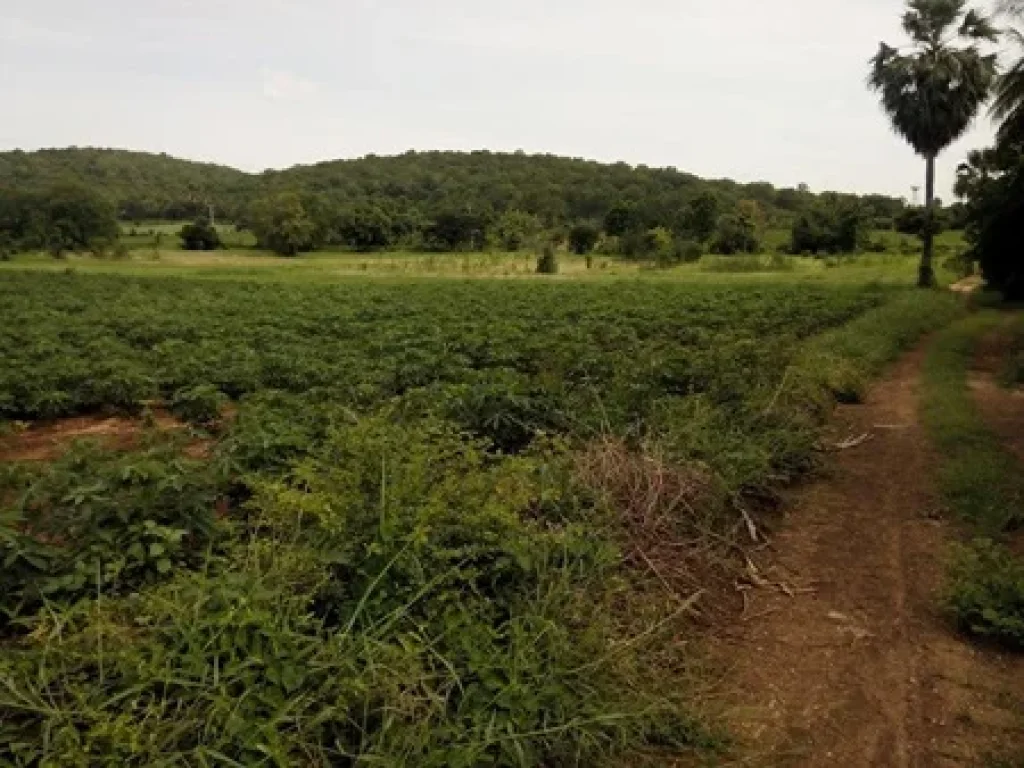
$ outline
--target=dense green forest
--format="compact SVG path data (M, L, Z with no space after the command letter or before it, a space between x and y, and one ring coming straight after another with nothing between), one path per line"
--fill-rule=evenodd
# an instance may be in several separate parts
M184 220L199 215L203 201L208 200L224 210L238 210L251 195L254 188L253 177L232 168L177 159L166 155L120 150L69 148L26 152L18 150L0 153L0 190L20 192L40 192L58 185L76 184L95 189L115 205L123 218Z
M624 202L635 205L642 220L649 226L678 227L689 203L703 193L712 193L727 210L742 200L756 201L772 220L786 220L809 207L818 196L801 189L779 189L768 183L742 184L726 180L705 180L675 169L611 164L545 155L508 154L488 152L409 152L400 156L333 161L252 175L227 167L181 160L164 155L119 150L70 148L29 152L17 151L0 153L0 189L35 192L67 181L94 188L108 198L125 220L185 220L194 218L212 204L220 217L231 221L244 216L252 202L271 193L290 191L322 196L335 203L370 203L411 218L430 217L452 210L471 211L493 217L513 210L536 216L545 226L560 225L582 220L602 220L613 207ZM863 201L877 217L892 217L904 208L903 201L880 195L864 196Z

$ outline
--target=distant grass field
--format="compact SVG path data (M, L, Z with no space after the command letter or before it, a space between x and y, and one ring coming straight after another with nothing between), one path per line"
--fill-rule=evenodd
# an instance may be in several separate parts
M131 250L182 250L182 245L178 235L186 222L121 222L121 242ZM222 240L228 248L254 248L256 244L255 238L251 232L237 230L234 224L226 223L217 223L216 228Z
M0 269L75 270L86 272L144 275L172 275L235 279L312 282L337 282L353 277L401 278L484 278L545 280L631 278L712 282L731 281L797 281L839 283L876 282L883 284L912 284L916 275L919 241L892 233L875 233L874 240L889 239L890 252L824 258L792 257L774 253L761 256L706 256L699 262L661 270L648 262L636 262L605 255L595 255L589 260L566 253L559 254L560 272L556 277L536 275L536 254L531 251L514 252L432 253L397 251L374 253L320 251L287 259L253 247L252 233L236 232L231 225L217 225L230 247L219 251L199 253L182 251L176 233L178 224L143 224L135 227L136 235L125 235L129 256L115 260L73 256L59 262L44 254L20 255L0 265ZM941 283L950 285L961 277L950 260L966 248L960 232L942 234L936 245L936 263ZM777 241L784 235L779 229L773 236Z

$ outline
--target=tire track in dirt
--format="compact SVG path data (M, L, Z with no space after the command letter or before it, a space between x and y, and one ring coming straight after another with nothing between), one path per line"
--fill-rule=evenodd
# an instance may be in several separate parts
M977 649L953 635L938 610L938 594L953 529L939 514L940 504L930 479L933 455L918 418L918 381L925 350L923 346L903 359L872 391L864 405L840 408L835 426L837 436L872 434L872 440L836 454L826 476L794 493L787 506L791 510L769 553L761 553L758 565L769 581L785 587L753 591L746 615L723 638L718 652L732 669L730 685L735 706L729 720L741 740L744 766L971 766L1020 737L1016 708L1024 705L1024 660Z

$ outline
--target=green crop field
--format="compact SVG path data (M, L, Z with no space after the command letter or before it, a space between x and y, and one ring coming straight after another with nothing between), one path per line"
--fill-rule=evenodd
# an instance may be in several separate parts
M960 312L955 298L872 285L745 280L702 282L644 279L532 281L411 279L286 282L8 269L0 285L0 433L16 439L22 423L104 412L134 418L141 435L131 448L84 444L52 463L0 463L2 570L0 734L19 765L47 758L69 766L94 753L133 764L321 764L349 761L417 766L605 763L723 747L715 721L695 693L698 646L677 641L728 592L715 593L716 579L729 583L729 540L739 532L740 509L767 504L778 485L812 468L819 429L834 398L856 398L867 376L926 331ZM638 490L654 465L660 484ZM165 408L187 428L166 429Z

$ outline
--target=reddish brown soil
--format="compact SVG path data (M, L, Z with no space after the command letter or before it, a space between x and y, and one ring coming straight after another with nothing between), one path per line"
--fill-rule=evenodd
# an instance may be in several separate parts
M732 723L742 742L740 764L763 766L979 766L986 755L1024 746L1024 659L980 649L955 636L937 608L944 564L955 531L936 514L940 505L930 479L932 451L918 422L918 381L923 348L908 356L875 388L864 405L842 408L836 426L840 436L871 434L873 439L835 454L828 476L794 494L787 520L769 552L762 552L756 565L767 584L749 593L747 614L727 634L720 646L723 663L732 666Z
M118 450L129 450L137 446L147 427L142 420L118 417L84 416L34 424L0 437L0 462L28 462L51 461L63 455L75 441L84 440L94 441L106 448ZM154 415L153 428L171 432L186 429L184 425L165 412L159 412ZM186 454L197 459L207 455L209 443L205 441L193 441L185 450Z

